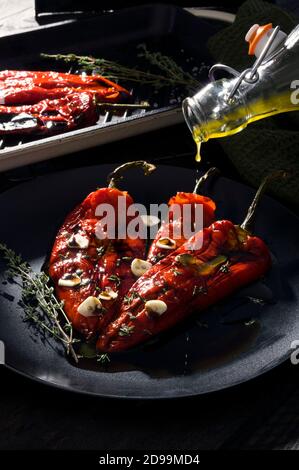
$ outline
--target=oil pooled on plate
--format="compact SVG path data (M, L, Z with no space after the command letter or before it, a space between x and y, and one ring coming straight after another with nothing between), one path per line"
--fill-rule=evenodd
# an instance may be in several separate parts
M178 325L171 330L145 344L127 352L109 355L109 362L102 364L96 360L96 353L94 345L90 345L90 358L82 358L76 367L107 373L114 373L138 370L143 372L153 378L162 378L175 376L188 375L201 370L211 369L231 361L254 345L256 339L261 329L259 318L266 306L273 302L273 296L270 289L261 282L244 289L227 301L211 308L199 315L194 314L190 319Z

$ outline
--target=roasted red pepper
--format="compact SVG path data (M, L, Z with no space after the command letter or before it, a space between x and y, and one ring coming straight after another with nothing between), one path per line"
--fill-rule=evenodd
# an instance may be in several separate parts
M134 203L131 197L126 191L120 191L115 186L115 171L109 187L100 189L88 195L86 199L69 214L62 226L56 238L49 263L49 274L54 284L57 297L64 302L64 309L73 326L88 339L94 335L112 320L124 296L136 279L131 270L131 261L135 258L145 258L145 240L139 239L118 239L116 234L116 239L98 239L96 230L105 230L105 224L101 218L96 215L96 209L102 204L108 204L117 209L119 196L124 196L126 207ZM141 161L137 161L121 166L120 171L133 166L142 166L146 174L150 174L156 167ZM127 216L127 223L132 219ZM116 227L119 222L116 218ZM89 299L89 303L84 302Z
M116 102L125 96L129 96L129 92L124 88L117 84L99 75L81 75L53 72L7 71L2 71L0 74L0 104L10 105L34 104L46 99L57 99L76 92L88 92L93 94L97 102Z
M219 171L215 168L211 168L207 173L202 176L196 184L193 193L179 192L168 201L169 211L168 220L162 223L150 247L147 259L151 264L155 264L170 253L172 251L180 247L186 240L184 236L183 228L184 222L194 230L195 216L195 207L198 205L202 205L203 215L202 227L208 227L215 219L215 214L216 206L213 200L205 196L197 194L198 188L211 176ZM187 218L185 214L184 216L182 211L178 218L174 209L174 206L178 206L182 207L187 204L190 205L191 212L187 215L190 216L190 220L186 220ZM181 234L178 238L177 234Z
M241 226L236 226L230 221L225 220L216 222L199 232L175 251L167 256L141 276L131 288L122 303L118 317L108 325L99 338L97 345L98 351L109 352L119 352L133 347L170 328L184 319L194 312L199 312L227 297L240 288L256 280L264 275L271 265L271 258L269 250L263 241L249 232L256 208L267 182L274 177L286 175L280 172L267 178L260 187L250 207L246 218ZM200 248L194 248L200 240L202 243Z
M99 75L90 76L86 75L78 75L54 72L1 71L0 76L0 135L13 133L22 134L50 134L67 131L81 126L94 125L98 119L97 103L114 103L130 95L128 91L119 85Z
M110 324L100 337L96 347L101 351L110 352L118 352L132 347L173 326L187 317L193 312L198 312L228 296L241 287L261 277L270 268L270 254L268 248L260 238L250 236L247 232L228 221L218 221L194 236L203 238L203 245L201 249L193 251L189 249L190 240L150 269L132 286L122 304L118 318Z
M33 105L11 106L9 107L0 105L0 134L31 133L38 134L50 134L70 130L82 126L96 124L98 117L97 108L93 96L89 93L74 93L58 99L47 99Z

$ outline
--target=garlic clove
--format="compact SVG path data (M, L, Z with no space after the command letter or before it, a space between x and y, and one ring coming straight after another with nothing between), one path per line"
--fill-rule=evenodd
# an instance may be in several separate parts
M87 237L80 234L75 234L74 236L73 234L69 240L68 245L70 248L87 249L89 245L89 240Z
M71 274L65 274L62 278L58 280L58 285L62 287L75 287L81 284L81 279L79 275L75 273Z
M149 262L148 261L137 258L136 258L132 261L131 266L131 270L134 275L138 277L142 276L146 271L152 267L152 264Z
M176 248L176 242L172 239L168 237L161 237L157 242L156 246L163 249L172 250Z
M91 296L89 296L79 305L78 309L78 313L79 313L83 316L88 317L97 315L97 310L102 308L102 305L99 299L95 297Z
M166 312L167 308L167 304L163 301L159 300L150 300L145 303L145 309L150 313L155 313L159 315L159 316Z
M114 291L110 287L106 287L104 291L103 291L99 294L98 298L102 300L106 300L107 301L116 299L118 297L118 293Z

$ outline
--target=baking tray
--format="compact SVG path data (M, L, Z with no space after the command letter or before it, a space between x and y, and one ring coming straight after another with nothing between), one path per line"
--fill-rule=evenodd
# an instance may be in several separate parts
M41 29L6 37L0 39L0 69L54 70L67 71L66 65L52 61L48 62L40 58L40 53L74 53L85 55L101 56L135 66L137 58L137 46L141 43L146 43L149 49L156 50L171 56L187 70L204 63L208 66L212 62L206 47L207 39L221 28L225 24L218 20L203 19L195 16L181 8L169 5L156 4L133 8L128 8L110 15L100 16L55 26L47 26ZM154 107L146 111L140 109L116 115L107 112L101 116L96 125L49 137L15 136L6 136L0 140L0 172L82 150L113 141L179 123L183 120L180 106L170 90L165 90L156 96L146 87L134 87L134 98L137 102L144 99L148 100ZM204 70L201 77L203 81L207 78Z
M36 20L41 24L48 22L60 21L65 19L74 18L85 17L92 14L108 14L116 10L138 5L136 1L131 1L107 0L99 2L98 0L50 0L35 0L35 4ZM182 6L191 4L196 5L196 8L203 7L212 10L221 10L233 12L236 12L239 6L239 2L236 0L232 0L228 3L223 0L211 0L208 7L206 0L198 0L189 3L183 0L176 0L175 3L178 6ZM164 5L165 3L171 4L174 2L170 0L163 0ZM143 4L148 2L138 2L138 4Z

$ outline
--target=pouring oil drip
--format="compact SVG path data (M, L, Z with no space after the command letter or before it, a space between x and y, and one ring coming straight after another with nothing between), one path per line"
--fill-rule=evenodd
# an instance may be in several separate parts
M211 77L212 81L192 97L186 98L183 103L183 111L185 119L191 131L197 147L196 161L201 162L200 152L202 143L210 139L230 136L243 130L250 123L281 113L299 110L299 94L295 89L299 84L298 80L299 74L299 24L288 36L277 28L273 29L271 24L261 27L254 25L248 32L245 39L250 43L249 53L257 55L257 60L251 69L246 70L240 74L229 67L221 65L214 66L211 70ZM214 80L215 69L223 68L233 73L233 78Z
M201 148L201 142L202 144L201 140L200 140L196 137L196 133L194 131L193 137L196 144L197 150L195 159L198 164L201 160L201 156L200 152Z

